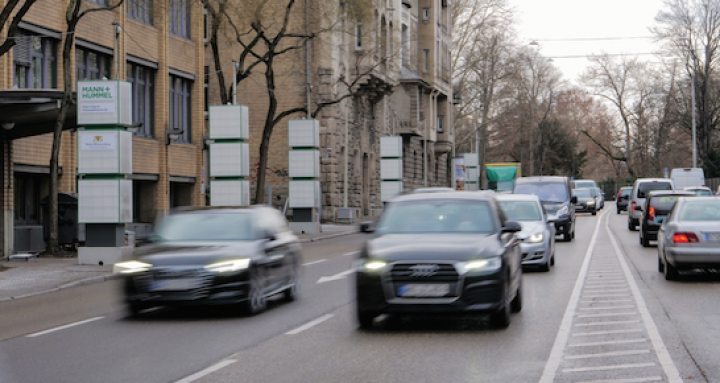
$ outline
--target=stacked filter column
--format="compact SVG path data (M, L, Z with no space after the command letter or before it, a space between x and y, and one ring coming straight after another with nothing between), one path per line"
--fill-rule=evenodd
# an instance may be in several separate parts
M209 137L212 142L209 147L210 206L250 206L250 181L247 179L250 175L249 144L245 141L249 140L249 127L248 108L243 105L215 105L209 107Z
M402 138L399 136L380 137L380 154L381 158L380 175L381 180L380 187L381 202L387 202L403 191L403 170L402 155L403 151L402 144Z
M464 155L465 180L465 190L474 191L479 191L479 176L478 155L475 153L466 153Z
M293 222L291 226L295 232L313 233L320 231L317 209L321 207L320 192L320 154L319 150L320 142L319 136L320 130L319 121L310 119L290 120L288 127L288 142L290 149L288 155L289 164L288 168L290 180L289 185L289 207L293 209Z

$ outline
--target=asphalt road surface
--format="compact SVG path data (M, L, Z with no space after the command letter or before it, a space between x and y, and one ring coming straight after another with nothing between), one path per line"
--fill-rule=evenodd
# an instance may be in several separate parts
M381 317L373 330L359 331L354 320L350 268L366 235L356 234L304 245L303 290L296 302L272 304L267 312L254 317L242 317L229 310L213 310L199 313L158 309L138 319L128 319L120 302L118 281L78 287L49 294L0 303L0 383L51 382L85 383L142 382L473 382L720 382L719 344L720 334L720 305L716 304L720 291L720 277L710 274L692 274L677 282L667 282L657 270L657 249L640 247L636 232L627 231L626 214L616 215L612 203L600 215L578 215L576 239L571 243L557 242L556 264L549 273L527 272L523 275L524 307L506 330L491 329L483 318L459 318L391 316Z

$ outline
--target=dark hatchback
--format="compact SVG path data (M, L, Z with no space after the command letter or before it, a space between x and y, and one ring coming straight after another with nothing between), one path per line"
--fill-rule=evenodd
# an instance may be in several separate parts
M628 211L628 204L629 198L632 193L632 186L628 187L622 187L618 193L616 201L616 212L618 215L622 211Z
M131 314L136 315L145 309L157 306L232 305L251 315L265 310L268 296L282 293L288 301L294 300L298 291L301 255L297 237L288 229L284 218L277 210L266 207L250 207L252 208L222 209L203 208L172 213L160 224L149 245L137 248L134 254L134 260L115 264L114 271L123 277L123 292Z
M386 313L407 314L458 314L469 313L490 314L491 324L497 327L508 327L511 313L520 311L522 305L521 284L521 248L515 233L522 229L519 223L507 220L492 194L481 192L449 192L426 194L410 194L397 197L387 206L370 239L365 244L360 254L356 271L357 316L361 328L371 328L376 316Z
M649 192L645 201L640 219L639 242L644 247L650 247L650 240L656 240L663 221L672 210L679 197L692 197L696 195L692 192L665 190L663 191L653 191Z

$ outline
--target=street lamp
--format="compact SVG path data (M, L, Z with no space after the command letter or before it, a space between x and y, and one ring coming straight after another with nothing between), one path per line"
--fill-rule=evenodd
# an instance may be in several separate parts
M693 168L697 168L697 149L696 126L696 118L695 114L696 112L695 89L695 78L694 57L693 60L693 69L691 73L691 82L692 104L692 148L693 164ZM689 39L685 36L680 36L680 41L688 41L688 51L690 51L689 43Z

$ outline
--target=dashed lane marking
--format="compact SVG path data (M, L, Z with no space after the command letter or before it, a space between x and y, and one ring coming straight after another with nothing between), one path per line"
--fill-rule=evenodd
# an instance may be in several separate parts
M73 327L88 323L99 320L105 318L101 316L102 317L96 317L64 325L31 334L25 336L31 338L36 337L54 332Z
M333 317L335 315L333 314L326 314L309 322L292 330L285 333L287 335L295 335L301 332L311 328Z
M175 382L176 383L190 383L200 379L227 366L238 361L234 359L226 359L216 364L198 372Z

